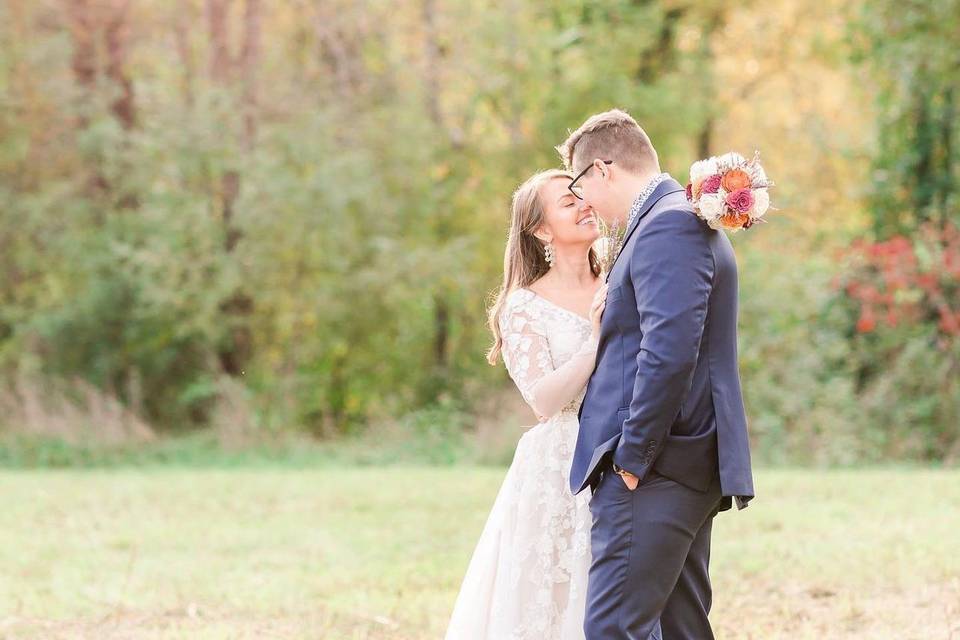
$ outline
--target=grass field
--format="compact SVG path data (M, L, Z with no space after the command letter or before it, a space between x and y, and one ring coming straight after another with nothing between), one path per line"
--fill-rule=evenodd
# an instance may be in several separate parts
M0 480L0 638L294 638L415 640L440 638L470 554L505 470L491 467L405 467L304 470L275 468L210 470L159 467L134 470L2 471ZM718 639L910 638L921 640L960 638L960 471L893 468L862 470L758 470L756 476L757 497L746 510L723 512L715 521L711 567L715 592L712 618Z

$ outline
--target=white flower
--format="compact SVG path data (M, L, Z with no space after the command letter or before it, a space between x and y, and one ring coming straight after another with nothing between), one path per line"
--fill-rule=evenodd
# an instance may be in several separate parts
M718 194L703 194L698 203L701 215L705 219L709 221L718 217L724 212L725 204Z
M752 185L766 185L768 181L765 171L759 163L755 163L750 169L749 172L751 179Z
M709 159L697 161L690 167L690 179L691 183L695 183L699 180L702 180L709 176L717 173L717 164L715 158L709 158Z
M746 159L741 154L734 152L729 152L724 154L717 159L717 165L721 172L737 167L740 167L746 163Z
M749 212L750 217L755 219L762 217L769 207L770 203L769 195L767 189L753 189L754 204Z
M721 218L717 217L716 218L708 219L707 222L712 229L721 230L724 228Z

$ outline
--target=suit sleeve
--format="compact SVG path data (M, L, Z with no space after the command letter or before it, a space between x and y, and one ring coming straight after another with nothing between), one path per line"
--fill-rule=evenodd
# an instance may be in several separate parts
M669 210L661 213L645 227L636 241L631 254L629 267L642 334L637 360L637 370L628 416L622 427L622 436L614 452L613 462L643 480L662 448L669 429L677 417L683 401L691 386L703 332L715 269L708 233L699 219L688 211Z

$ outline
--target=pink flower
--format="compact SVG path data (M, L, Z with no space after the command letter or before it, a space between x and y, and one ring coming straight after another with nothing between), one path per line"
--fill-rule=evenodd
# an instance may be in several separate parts
M717 173L706 178L703 183L702 188L703 193L718 193L722 180L722 176Z
M748 212L754 204L754 198L751 189L747 188L741 188L727 195L725 203L735 211L742 213Z

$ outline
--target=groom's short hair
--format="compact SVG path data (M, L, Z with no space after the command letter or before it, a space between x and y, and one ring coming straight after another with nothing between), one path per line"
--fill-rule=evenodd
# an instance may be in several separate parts
M625 169L634 173L640 173L659 169L659 163L656 152L647 134L629 114L619 109L614 109L591 116L575 131L570 134L564 143L556 147L567 170L577 173L595 159L612 160ZM574 158L578 166L574 166Z

